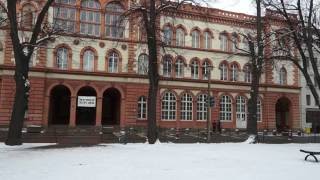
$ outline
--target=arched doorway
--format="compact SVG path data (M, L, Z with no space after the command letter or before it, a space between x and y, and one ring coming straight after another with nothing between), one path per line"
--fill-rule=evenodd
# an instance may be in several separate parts
M119 91L117 89L113 88L108 88L103 94L102 113L102 125L119 125L120 123L120 115L121 99L121 95Z
M290 125L291 121L290 118L290 113L291 103L289 99L285 97L282 97L277 101L275 109L276 111L276 127L278 131L285 131L290 129L291 128Z
M51 90L50 97L49 117L49 125L67 125L69 124L70 110L70 99L71 93L69 89L66 86L62 85L57 85Z
M77 97L77 101L76 120L76 125L95 125L96 115L96 92L92 87L86 86L87 87L82 87L78 92ZM92 100L91 102L95 104L83 103L81 102L89 102L86 100Z

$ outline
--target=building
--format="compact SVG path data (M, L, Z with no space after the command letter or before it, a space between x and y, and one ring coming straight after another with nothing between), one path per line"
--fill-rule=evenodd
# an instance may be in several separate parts
M25 125L40 125L44 126L63 125L73 127L81 125L94 126L110 125L123 127L132 126L146 126L148 118L146 112L147 105L148 79L146 74L147 50L143 28L132 19L119 26L114 24L114 20L118 18L130 5L128 1L106 0L65 0L57 2L49 10L48 21L68 31L35 52L30 63L30 78L31 86L29 107L26 117ZM160 67L159 71L161 75L157 115L157 122L160 127L187 128L198 128L206 126L207 109L205 100L207 95L207 78L206 73L210 64L214 67L211 74L211 91L217 100L217 104L211 115L213 123L219 119L223 128L240 129L246 129L247 103L249 96L251 76L249 58L244 54L236 52L235 43L242 48L246 48L246 41L238 34L252 31L253 25L247 22L256 18L253 16L216 9L184 5L178 14L164 13L158 22L161 29L159 37L163 35L164 41L168 47L166 51L161 50L162 57L159 61ZM300 113L300 90L298 69L292 65L279 62L276 69L267 63L261 81L259 104L259 129L276 129L280 130L301 128ZM7 125L9 121L14 97L14 62L8 29L4 27L0 31L0 125ZM23 0L17 5L20 14L25 18L21 20L21 36L25 41L44 1ZM280 27L283 23L276 18L267 14L265 18L265 28L266 33L275 27ZM266 52L271 50L266 47Z
M308 85L307 85L306 81L304 77L301 72L301 120L303 129L309 129L312 131L310 132L315 132L319 133L320 129L319 119L320 113L319 106L317 105L315 100ZM314 75L312 66L308 60L307 67L308 65L308 71L310 75L311 80L312 79L315 86L317 92L320 93L317 82ZM316 57L315 59L317 63L318 61L319 53L315 53Z

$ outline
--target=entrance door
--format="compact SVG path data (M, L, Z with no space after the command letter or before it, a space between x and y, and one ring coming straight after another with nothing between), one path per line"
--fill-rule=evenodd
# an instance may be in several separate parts
M290 100L284 97L277 101L275 109L276 109L276 126L277 130L281 132L281 131L285 131L290 129Z
M246 101L245 97L241 96L238 96L236 100L236 127L240 129L246 129L247 127L247 118L246 105Z
M96 107L88 106L79 106L79 102L77 102L76 122L76 125L95 125L96 115ZM96 91L91 87L87 86L80 89L78 93L77 101L79 101L79 96L82 96L90 98L91 97L96 97Z
M68 88L62 85L58 85L51 90L50 96L50 100L49 119L49 125L67 125L69 124L70 110L70 94L71 94Z
M110 88L105 91L103 95L102 118L102 125L120 125L120 110L121 100L121 96L120 92L116 89L114 88Z

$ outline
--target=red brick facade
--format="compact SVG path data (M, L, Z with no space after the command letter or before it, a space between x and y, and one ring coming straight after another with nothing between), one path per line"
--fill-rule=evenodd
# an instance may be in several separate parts
M68 125L72 127L77 125L77 97L80 89L84 87L89 87L93 88L96 94L96 104L94 125L98 127L102 125L105 92L113 88L111 93L119 93L120 97L119 101L120 105L119 111L120 121L118 125L122 127L129 126L146 126L147 121L138 119L137 115L138 107L138 100L140 96L147 96L148 92L148 80L146 76L137 74L135 69L137 69L137 50L140 46L138 41L135 40L137 35L134 29L134 26L130 24L129 37L121 40L111 40L104 38L91 37L97 41L104 53L102 54L92 47L83 46L81 52L73 51L76 43L68 42L58 44L53 50L53 54L44 48L40 49L38 57L39 61L30 71L31 90L30 94L28 114L26 118L25 124L28 125L34 124L46 126L50 126L50 118L52 89L61 84L70 91L70 111L68 121ZM159 127L188 128L206 127L206 121L197 121L197 96L202 93L207 94L206 87L208 81L202 80L201 73L199 73L199 79L183 78L174 78L174 70L172 77L166 78L162 77L161 79L158 103L157 118ZM259 129L276 129L277 103L279 99L284 99L288 104L288 128L296 129L300 128L300 95L298 69L294 69L294 81L292 85L277 85L274 81L272 70L269 63L264 74L265 82L261 84L262 121L258 123ZM0 65L0 125L7 125L10 119L14 99L15 83L13 78L14 68L14 64L11 59L12 57L12 46L6 29L1 29L7 33L4 40L4 56L0 58L4 58L4 64ZM222 121L222 128L237 128L236 121L236 97L240 95L244 96L249 93L250 87L250 83L240 82L223 81L216 79L212 79L212 93L216 99L217 105L213 108L211 116L214 123L218 120L220 111L219 100L222 95L229 95L232 100L232 117L231 121ZM176 106L175 121L161 120L161 97L165 91L170 91L174 93L176 97ZM207 11L218 12L219 17L213 17L209 22L226 25L243 27L238 22L239 17L246 19L254 17L241 14L233 13L213 9ZM54 65L48 67L47 61L49 56L53 56L53 62L56 58L56 50L60 47L67 47L70 51L68 55L68 70L60 70ZM192 96L193 104L192 115L193 117L191 121L184 121L180 119L181 99L181 95L185 92L189 92ZM94 72L83 72L83 50L90 49L95 53L94 68ZM118 53L119 57L118 73L108 73L108 54L114 51ZM184 8L185 12L178 17L201 20L194 12L202 9L192 8L188 6ZM229 52L223 52L218 49L213 49L207 50L203 48L202 37L201 39L199 52L206 52L232 54ZM80 64L78 68L74 68L71 61L75 56L76 52L80 54ZM101 56L105 57L104 71L98 69L98 58ZM106 45L110 41L114 43L121 42L128 44L125 46L114 48ZM221 61L221 63L236 64L241 72L242 70L241 65L237 62L233 62ZM127 56L123 56L117 49L126 49ZM211 33L213 38L219 38L217 34L213 35L209 28L202 31L207 31ZM107 4L110 0L101 0L101 4ZM187 51L196 49L189 47L182 47ZM101 25L104 33L104 20ZM80 5L78 2L77 7L79 12ZM193 31L189 29L190 34ZM195 56L194 59L198 59L203 62ZM181 25L185 31L185 27ZM127 58L126 62L123 58ZM122 70L126 68L126 72Z

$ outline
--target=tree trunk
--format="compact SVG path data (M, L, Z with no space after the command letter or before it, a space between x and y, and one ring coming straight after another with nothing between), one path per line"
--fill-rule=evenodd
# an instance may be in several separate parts
M27 109L29 92L30 87L28 79L28 61L27 57L23 56L19 56L24 58L17 59L18 56L16 56L16 66L15 79L16 89L14 102L13 109L9 126L9 129L7 137L5 144L8 145L21 145L22 143L22 129L23 127L25 114Z
M147 108L148 114L148 140L149 144L154 144L158 138L157 119L157 112L156 114L157 106L157 101L159 85L158 61L157 42L157 35L156 37L157 32L156 19L157 18L156 13L156 5L154 0L150 0L150 9L149 16L145 14L144 15L144 20L147 33L147 41L149 54L148 71L149 81L148 104L148 110Z

